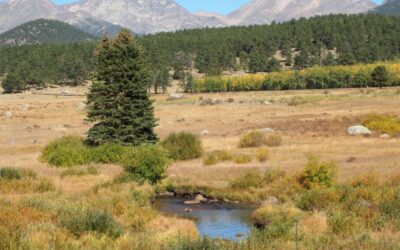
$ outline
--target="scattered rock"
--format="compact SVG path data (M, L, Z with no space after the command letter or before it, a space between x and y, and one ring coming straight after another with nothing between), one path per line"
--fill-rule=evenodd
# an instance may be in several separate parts
M390 138L390 135L388 134L383 134L379 136L381 137L379 138L381 138L385 139Z
M197 194L194 199L195 200L203 203L208 202L208 199L204 196L200 194Z
M185 208L184 211L185 212L189 213L193 211L193 209L187 208Z
M204 98L206 99L202 99L200 103L200 105L204 106L209 105L216 105L221 103L221 100L214 98L213 99L209 98Z
M12 117L13 115L14 114L10 111L7 111L2 114L7 117Z
M189 201L184 201L184 204L187 205L197 205L201 203L200 201L194 200L187 200Z
M269 133L273 133L276 131L274 129L270 128L264 128L256 130L259 131L263 133L267 133L265 134Z
M217 203L220 201L217 199L212 199L208 200L208 203Z
M62 90L60 93L61 96L66 96L70 93L66 90Z
M271 196L266 199L268 200L263 201L262 204L265 205L277 205L279 204L279 200L275 197L273 196Z
M204 130L200 132L200 135L203 136L207 136L211 134L212 133L208 130Z
M172 192L164 191L166 192L161 192L156 195L159 197L173 197L176 195Z
M27 104L25 104L21 106L21 110L23 111L27 111L31 109L31 105Z
M354 125L356 126L352 126L348 128L348 134L351 135L370 135L371 133L371 131L367 128L365 126L359 125Z
M273 104L269 101L263 101L263 104L266 105L271 105Z
M177 100L185 98L183 97L185 96L181 93L172 93L170 94L168 99L171 100Z

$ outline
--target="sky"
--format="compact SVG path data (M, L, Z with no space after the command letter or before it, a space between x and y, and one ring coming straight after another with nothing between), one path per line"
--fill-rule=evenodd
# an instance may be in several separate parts
M226 14L238 8L245 3L249 2L249 0L177 0L175 1L190 11L193 12L205 11L210 12L216 12L222 14ZM52 0L59 4L63 4L72 2L76 2L76 0ZM384 0L371 0L378 4Z

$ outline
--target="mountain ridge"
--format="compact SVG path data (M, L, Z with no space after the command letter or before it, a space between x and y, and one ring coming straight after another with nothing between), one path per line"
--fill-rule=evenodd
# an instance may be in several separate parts
M77 2L63 5L57 5L50 0L4 0L0 5L0 33L26 22L42 18L59 20L68 23L98 36L106 32L112 34L116 33L120 28L125 27L136 33L143 34L174 31L185 29L239 25L267 24L273 21L281 22L302 17L309 17L317 15L336 14L349 14L367 12L377 6L369 0L253 0L225 16L215 13L204 12L198 13L191 13L173 0L81 0Z

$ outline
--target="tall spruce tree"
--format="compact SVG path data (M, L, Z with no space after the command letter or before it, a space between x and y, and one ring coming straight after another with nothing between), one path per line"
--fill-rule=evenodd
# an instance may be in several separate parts
M104 38L97 49L95 54L96 72L95 79L91 87L87 97L88 109L88 119L96 124L88 131L87 143L91 145L100 145L108 142L112 142L135 146L145 143L155 143L158 139L154 132L156 121L154 117L154 109L147 90L150 82L150 78L147 61L141 47L130 33L129 31L123 29L115 39Z

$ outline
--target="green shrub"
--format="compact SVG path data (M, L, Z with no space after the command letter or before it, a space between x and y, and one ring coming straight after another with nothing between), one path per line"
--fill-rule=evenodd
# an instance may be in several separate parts
M291 233L294 228L296 221L298 221L303 217L303 213L299 210L295 208L291 207L279 206L266 205L258 209L253 213L252 217L252 221L253 225L264 230L264 234L266 238L272 239L276 239L281 238L288 239Z
M0 181L1 179L6 180L11 180L15 179L18 180L22 178L21 172L18 170L14 168L4 168L0 169Z
M277 147L281 145L283 140L282 136L281 136L277 134L272 134L268 135L265 139L265 142L263 143L267 146L272 147Z
M264 133L260 131L252 131L247 133L240 138L239 144L239 148L250 148L261 147L265 142L265 138L266 138Z
M236 155L234 158L234 162L237 164L246 164L251 162L252 161L252 157L248 155L242 154L240 155Z
M90 148L92 161L99 163L112 164L110 163L116 164L120 162L122 158L126 151L131 149L133 147L128 147L124 146L114 143L107 143L99 146Z
M26 169L19 169L7 167L5 168L1 168L0 171L0 180L11 180L30 179L34 179L38 176L37 175L34 171Z
M70 167L88 164L91 162L90 151L84 144L82 137L72 136L66 136L55 140L48 144L42 151L41 159L49 164L53 166L60 167Z
M188 160L195 159L201 157L203 151L201 142L198 136L185 132L179 133L172 133L160 143L164 148L168 150L172 159L177 160Z
M93 232L106 235L114 239L119 237L122 233L122 229L110 214L97 210L83 210L80 208L71 208L63 212L60 216L60 223L62 227L64 227L74 235L79 237L88 232Z
M336 205L340 203L341 195L337 190L331 188L329 189L317 189L311 190L305 193L301 198L297 205L300 208L304 210L311 211L321 210L325 209L331 205Z
M232 182L231 186L235 189L247 190L253 188L258 188L262 187L264 180L264 179L259 171L258 171L252 170L254 171L249 171L247 172L243 175L238 177Z
M147 180L154 184L161 180L164 177L166 170L170 163L169 152L159 146L153 145L143 145L138 147L137 147L125 154L121 162L125 170L126 171L136 176L141 181Z
M299 179L300 184L302 184L305 188L310 189L328 187L332 185L333 181L336 176L337 172L337 167L335 163L324 162L320 162L316 157L310 157L304 171L300 174Z

